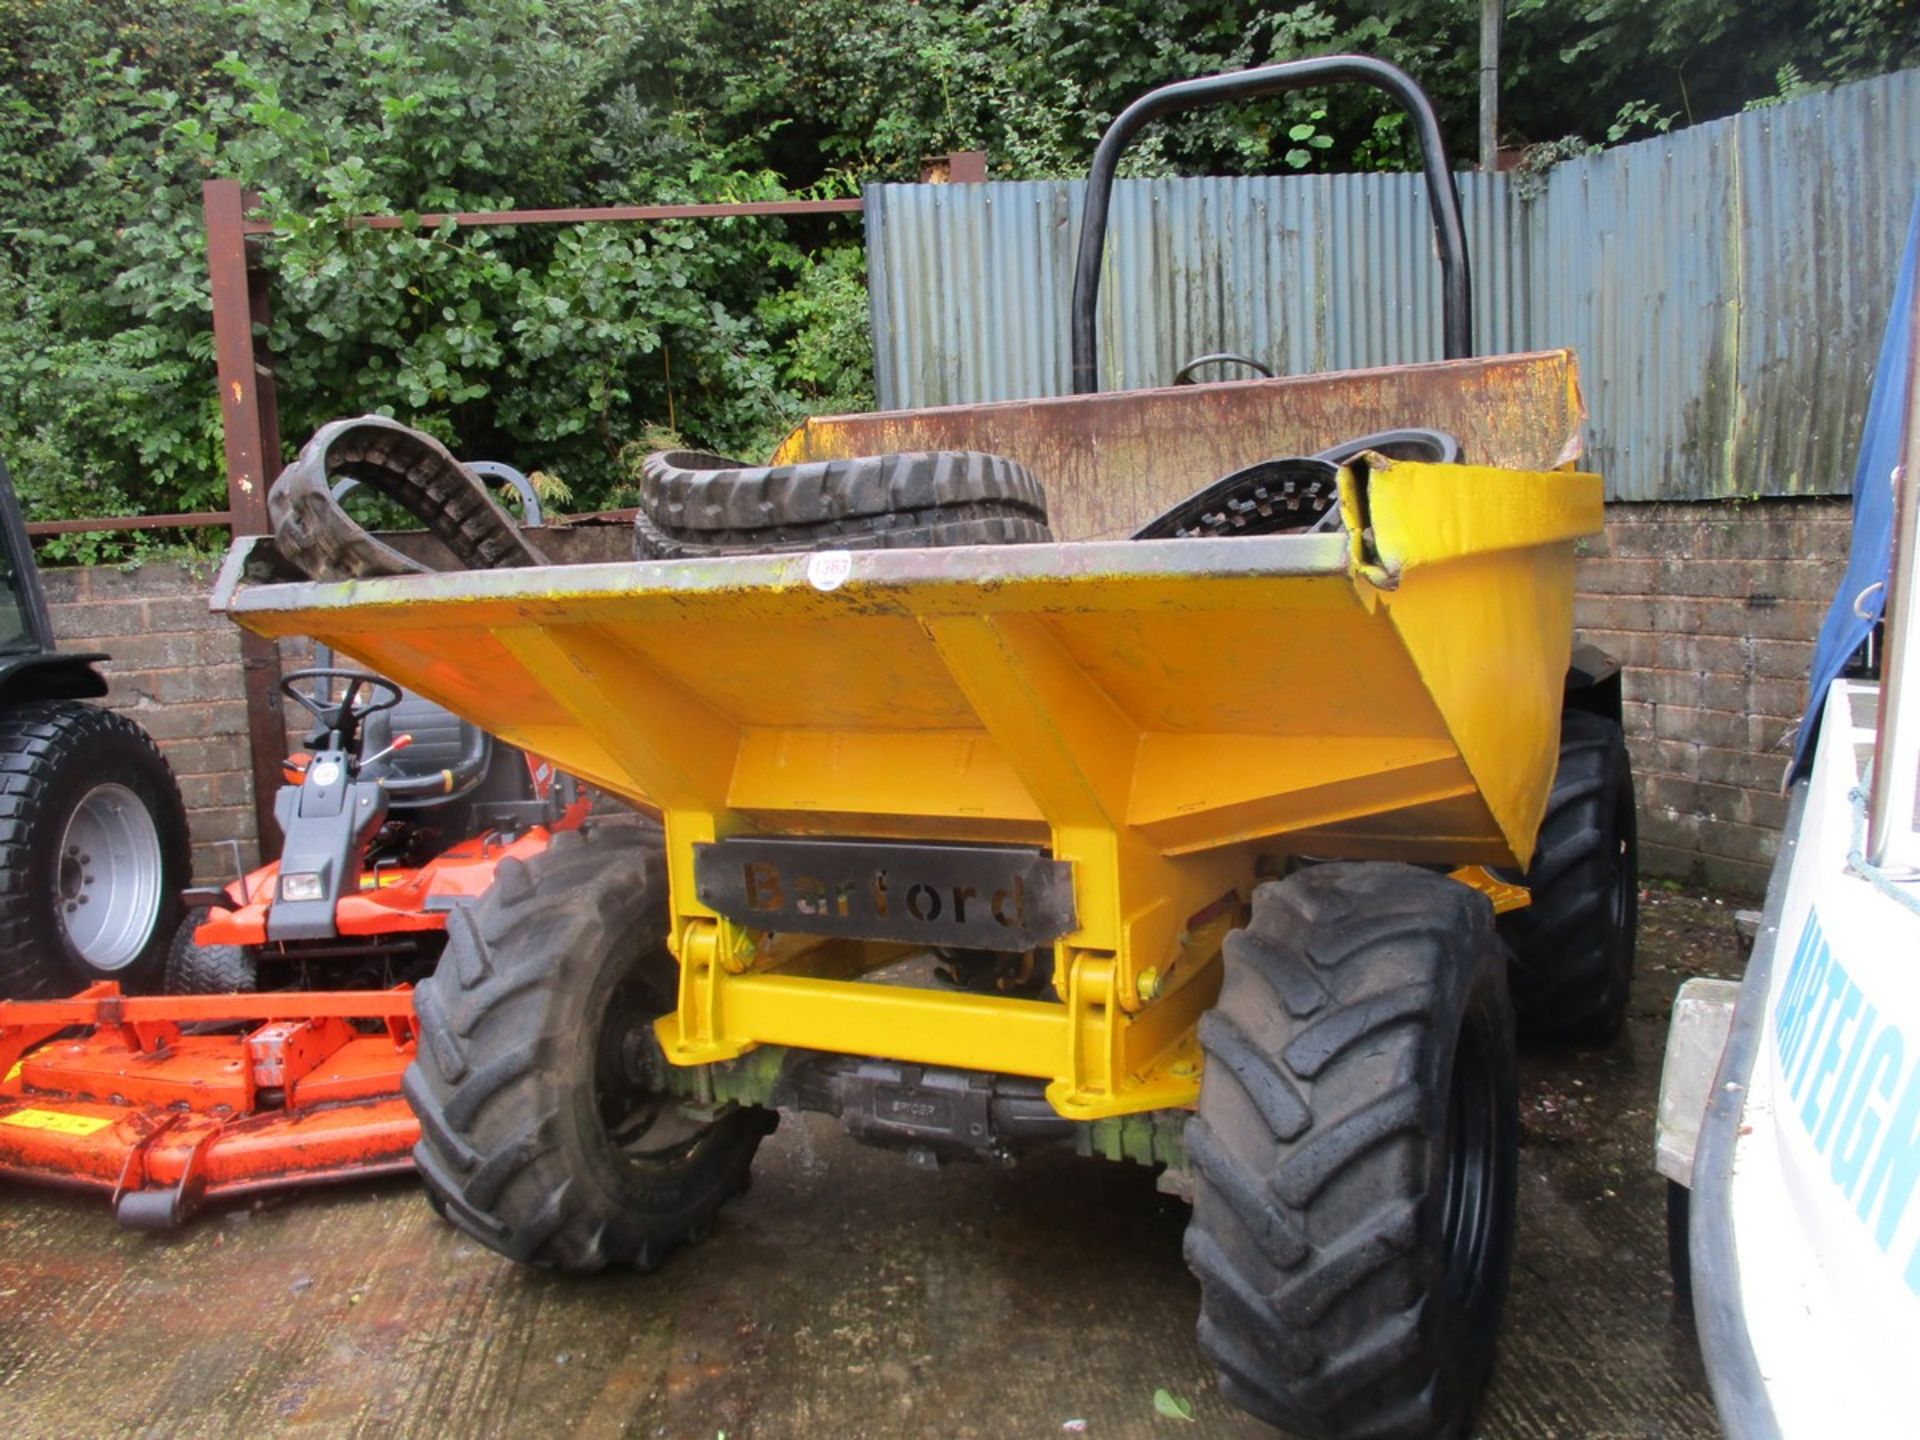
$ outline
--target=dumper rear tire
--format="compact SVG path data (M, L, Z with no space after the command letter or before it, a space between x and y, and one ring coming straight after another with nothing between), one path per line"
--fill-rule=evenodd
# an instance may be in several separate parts
M1224 990L1198 1030L1207 1061L1197 1114L1185 1129L1196 1199L1184 1251L1203 1288L1199 1338L1230 1401L1298 1436L1421 1437L1465 1432L1490 1369L1512 1254L1518 1133L1512 1019L1491 907L1484 897L1433 873L1391 864L1326 864L1257 889L1250 925L1227 938Z
M1625 1022L1634 970L1637 926L1637 835L1631 765L1620 726L1607 718L1570 710L1563 716L1559 757L1553 787L1529 870L1513 878L1530 889L1531 904L1500 917L1499 931L1512 956L1510 986L1521 1032L1542 1039L1600 1044L1617 1036Z
M776 1121L771 1111L736 1108L699 1122L656 1088L650 1021L674 1004L676 966L665 949L667 885L658 831L621 825L560 834L532 861L504 860L482 900L450 915L448 945L433 975L415 990L420 1044L403 1086L423 1128L415 1162L446 1219L482 1243L521 1263L557 1270L592 1271L623 1263L651 1270L675 1247L704 1236L722 1203L745 1189L754 1152Z
M926 548L986 544L1036 543L1051 540L1043 489L1033 475L1013 460L980 452L942 451L909 452L762 468L700 452L676 451L650 455L643 463L640 501L635 520L636 557L658 559L824 549Z

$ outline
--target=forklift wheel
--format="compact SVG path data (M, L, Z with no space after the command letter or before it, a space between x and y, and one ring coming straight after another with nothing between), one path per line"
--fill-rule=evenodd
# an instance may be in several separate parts
M1207 1061L1198 1110L1185 1132L1197 1192L1184 1250L1203 1287L1199 1338L1230 1400L1292 1434L1414 1436L1465 1433L1491 1366L1514 1240L1518 1129L1513 1024L1491 909L1484 897L1433 873L1395 864L1325 864L1256 890L1251 925L1227 937L1224 990L1198 1029Z
M129 993L158 989L190 864L187 820L172 772L152 739L137 724L110 710L73 701L39 701L0 714L0 998L62 997L96 981L113 980Z
M650 1023L675 1003L677 970L665 948L667 891L663 850L657 831L623 825L560 833L531 863L504 860L483 899L450 915L448 944L433 975L414 991L421 1040L403 1087L422 1125L415 1163L452 1224L511 1259L545 1268L585 1272L623 1263L650 1270L675 1246L703 1237L721 1205L745 1189L753 1154L778 1117L766 1110L736 1107L702 1121L654 1086L659 1064Z
M174 935L167 959L164 990L169 994L191 995L249 993L258 989L258 965L256 953L249 947L228 944L200 945L194 939L194 932L203 919L197 910L184 917Z

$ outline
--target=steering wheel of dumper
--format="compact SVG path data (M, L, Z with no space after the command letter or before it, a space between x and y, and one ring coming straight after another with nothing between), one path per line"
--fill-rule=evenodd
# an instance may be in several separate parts
M368 716L397 706L403 696L399 685L371 672L346 668L320 667L295 671L283 677L280 688L284 694L310 713L322 728L337 735L341 749L354 749L360 729ZM344 682L345 689L338 699L329 699L335 682ZM312 689L301 689L303 682L326 682Z
M1176 385L1190 385L1199 383L1194 372L1204 367L1212 365L1238 365L1255 371L1265 378L1274 378L1274 370L1263 362L1252 357L1230 352L1215 352L1201 355L1189 360L1177 370L1172 383Z

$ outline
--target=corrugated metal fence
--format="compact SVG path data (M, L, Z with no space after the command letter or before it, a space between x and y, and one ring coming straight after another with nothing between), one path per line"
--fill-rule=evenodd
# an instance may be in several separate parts
M1511 176L1460 176L1472 260L1477 348L1486 353L1572 346L1579 355L1591 418L1590 456L1616 498L1645 500L1845 492L1909 210L1920 187L1920 71L1905 72L1560 164L1530 199ZM1121 181L1114 198L1100 305L1104 389L1166 385L1183 361L1210 351L1243 352L1290 374L1440 358L1439 276L1420 182L1413 174ZM895 409L1062 394L1069 390L1068 306L1083 187L1075 181L872 187L865 194L880 405Z

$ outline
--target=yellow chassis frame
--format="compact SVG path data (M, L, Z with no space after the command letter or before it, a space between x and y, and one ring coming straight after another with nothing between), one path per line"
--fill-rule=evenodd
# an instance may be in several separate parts
M1218 996L1223 970L1221 943L1246 914L1239 898L1252 885L1250 872L1225 893L1233 901L1177 936L1178 958L1163 971L1153 966L1138 975L1132 1005L1122 992L1116 955L1061 942L1054 953L1059 1001L1020 999L864 983L842 977L898 958L903 947L816 944L793 955L779 943L723 917L684 919L673 944L681 967L678 1009L656 1023L668 1060L692 1067L732 1059L763 1043L1047 1079L1047 1099L1064 1117L1081 1120L1197 1104L1202 1063L1195 1033L1199 1019ZM1454 871L1452 877L1488 895L1497 912L1525 906L1528 893L1475 866ZM1219 878L1210 866L1181 879L1204 890Z

